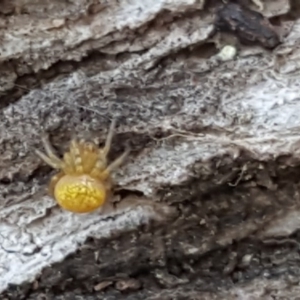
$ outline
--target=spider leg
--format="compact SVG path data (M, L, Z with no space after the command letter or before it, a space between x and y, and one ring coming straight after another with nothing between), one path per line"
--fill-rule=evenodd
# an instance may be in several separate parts
M62 164L53 160L49 157L40 151L36 149L35 152L42 160L53 168L56 169L60 169L62 165Z
M99 151L95 144L91 143L85 143L83 149L81 157L82 157L83 167L84 172L88 174L93 170L98 161L98 153Z
M104 164L102 159L98 159L93 167L90 172L90 175L93 177L95 177L99 179L99 180L103 180L107 178L109 176L103 176L103 166L105 166L105 164Z
M82 174L83 172L83 163L81 153L81 148L83 141L78 143L75 139L71 142L70 149L70 163L72 163L77 174Z
M55 151L52 146L47 135L44 135L42 138L42 142L47 155L51 160L57 164L61 164L60 165L63 163L61 159L56 156Z
M64 154L64 164L63 171L67 174L71 174L75 172L75 168L72 157L71 156L69 152L68 152Z
M101 178L105 179L115 170L123 163L125 159L128 155L130 151L130 149L127 149L125 152L110 164L106 167L106 168L101 174Z
M105 143L105 145L103 149L102 150L103 155L106 156L109 152L111 147L112 141L113 136L116 123L116 121L117 120L113 119L110 126Z

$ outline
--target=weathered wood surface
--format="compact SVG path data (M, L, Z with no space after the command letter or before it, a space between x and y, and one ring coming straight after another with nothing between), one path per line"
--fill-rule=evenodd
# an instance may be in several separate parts
M262 18L253 32L244 24L233 34L216 33L215 18L219 7L228 1L181 0L47 1L26 0L0 1L0 149L1 153L0 164L0 281L1 299L273 299L297 299L299 292L299 185L300 171L299 164L300 126L299 65L300 10L295 0L239 1L253 11L260 11ZM46 193L46 184L54 172L36 157L33 150L41 147L41 134L47 131L56 149L62 155L74 135L103 143L111 118L116 118L118 123L112 151L112 158L121 153L128 143L132 149L129 159L115 175L117 193L125 205L110 216L97 213L78 216L61 210ZM269 18L281 42L276 48L267 46L277 41L267 29ZM237 37L255 40L257 45L241 44ZM226 49L237 53L224 55L223 47L230 45ZM140 206L131 206L132 199L139 199Z

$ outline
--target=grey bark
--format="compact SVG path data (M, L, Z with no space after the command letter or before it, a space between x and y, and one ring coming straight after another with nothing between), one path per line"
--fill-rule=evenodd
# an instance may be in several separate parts
M1 1L0 10L0 115L0 287L2 299L296 299L299 293L299 154L299 62L300 8L296 0L234 1L261 15L255 31L251 31L246 23L237 25L245 31L232 33L216 32L217 10L231 1L199 1L194 0L46 1L23 0L22 2ZM83 215L72 214L61 209L47 193L47 184L55 172L36 157L34 150L42 147L41 136L46 132L58 153L63 155L73 137L95 140L100 145L104 142L111 119L118 121L110 159L118 156L129 145L132 151L125 164L114 174L116 210L108 214L94 213ZM279 44L271 47L266 35L269 29L281 40ZM243 37L256 43L244 43Z

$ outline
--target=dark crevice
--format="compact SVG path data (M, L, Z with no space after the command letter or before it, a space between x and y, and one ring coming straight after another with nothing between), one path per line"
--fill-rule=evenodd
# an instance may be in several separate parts
M127 198L129 196L134 196L143 198L144 196L144 194L142 192L138 191L129 190L125 189L122 189L118 190L115 194L119 196L121 200L122 199Z
M295 20L294 21L299 19L300 15L300 4L298 0L290 0L290 3L291 7L290 11L287 15L287 18L291 20Z

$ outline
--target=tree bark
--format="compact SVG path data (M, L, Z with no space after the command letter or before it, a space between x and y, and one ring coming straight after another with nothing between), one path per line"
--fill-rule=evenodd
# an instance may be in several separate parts
M297 299L299 293L299 211L299 124L299 68L300 6L297 1L279 0L226 1L182 0L121 0L11 1L0 1L0 115L0 207L0 299ZM116 119L117 126L109 159L113 160L129 146L131 151L125 163L114 174L114 200L117 208L109 213L73 214L62 209L47 193L47 184L55 172L36 156L35 149L42 149L41 137L46 133L60 156L68 149L70 141L76 137L94 141L102 147L112 119Z

